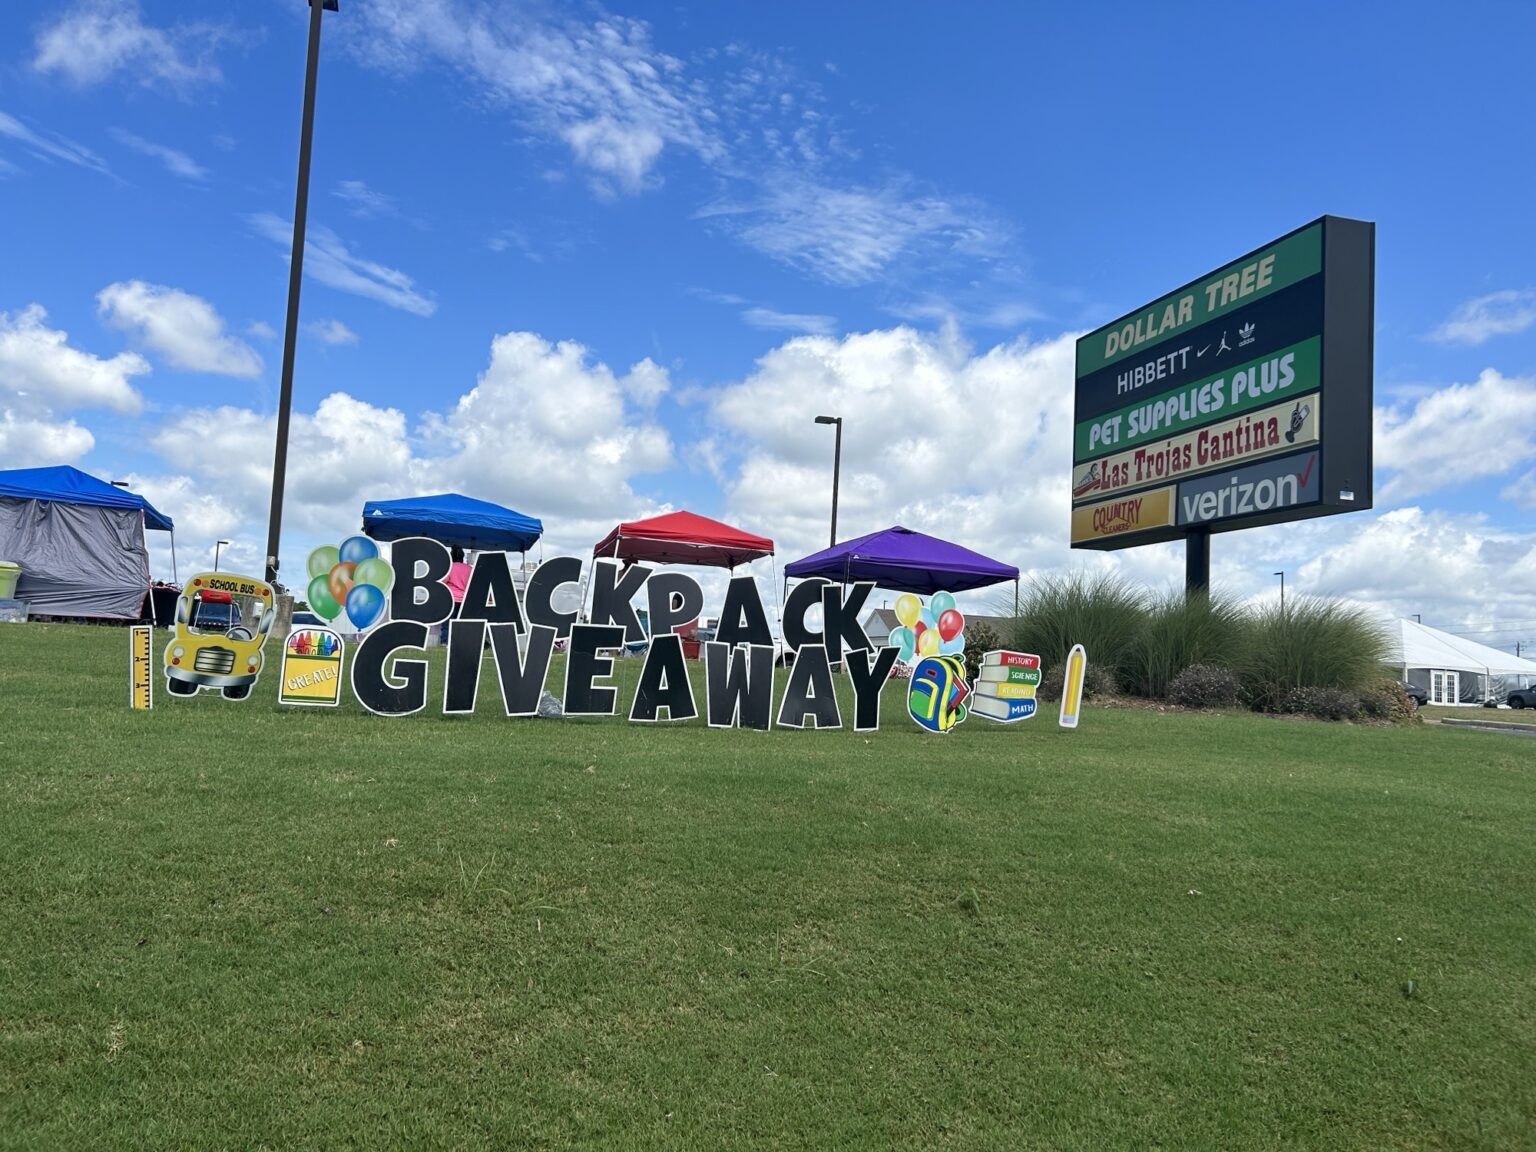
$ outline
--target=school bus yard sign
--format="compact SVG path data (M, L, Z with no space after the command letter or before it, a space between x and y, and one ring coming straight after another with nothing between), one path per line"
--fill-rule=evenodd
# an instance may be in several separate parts
M1085 336L1077 342L1071 533L1072 547L1112 549L1369 508L1373 501L1371 428L1373 356L1374 224L1327 215ZM1222 499L1216 516L1182 515L1180 507L1211 508L1205 493L1243 490L1244 483L1273 499ZM1259 482L1248 479L1260 459L1269 461Z

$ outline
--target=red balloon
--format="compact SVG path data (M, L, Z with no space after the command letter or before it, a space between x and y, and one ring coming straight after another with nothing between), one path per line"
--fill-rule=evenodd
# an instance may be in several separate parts
M957 609L949 609L942 613L937 621L940 637L946 642L952 639L962 631L964 626L964 617Z
M927 625L920 620L912 625L912 629L914 640L914 647L916 647L923 634L927 629Z

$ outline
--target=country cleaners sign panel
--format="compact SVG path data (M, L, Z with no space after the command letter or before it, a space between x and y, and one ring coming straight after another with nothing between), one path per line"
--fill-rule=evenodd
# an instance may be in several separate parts
M1080 339L1076 355L1072 544L1080 547L1117 548L1178 538L1191 531L1221 531L1371 507L1371 441L1374 224L1324 217ZM1311 471L1278 473L1262 490L1274 498L1236 496L1253 472L1253 461L1310 447Z

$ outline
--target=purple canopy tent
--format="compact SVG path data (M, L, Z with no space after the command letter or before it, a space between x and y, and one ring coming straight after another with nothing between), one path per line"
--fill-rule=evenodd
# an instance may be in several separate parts
M883 531L850 540L788 564L784 569L786 578L822 577L839 582L871 581L888 590L930 595L940 591L964 592L1013 579L1017 591L1019 569L947 541L896 525Z

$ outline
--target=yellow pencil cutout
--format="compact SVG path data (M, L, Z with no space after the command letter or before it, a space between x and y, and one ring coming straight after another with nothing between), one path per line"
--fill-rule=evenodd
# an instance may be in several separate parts
M1059 720L1060 727L1075 728L1078 722L1086 669L1086 655L1082 644L1076 644L1071 650L1067 662Z

